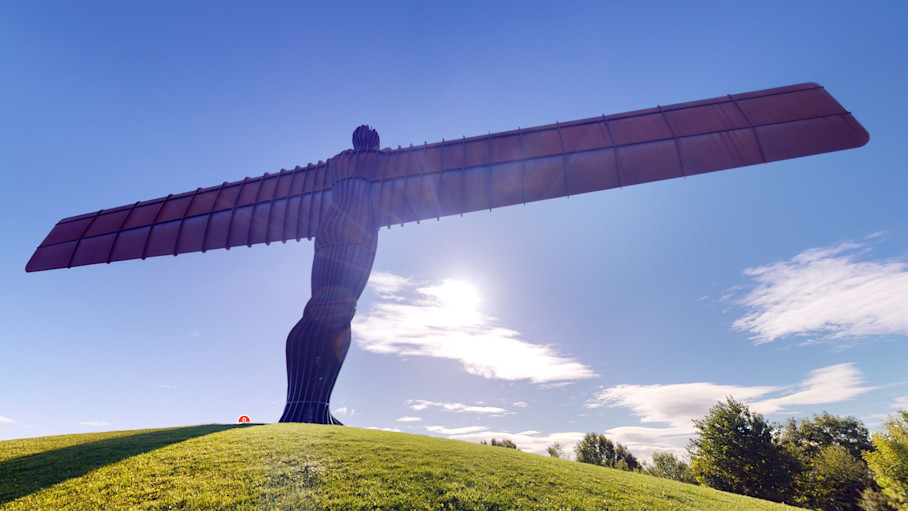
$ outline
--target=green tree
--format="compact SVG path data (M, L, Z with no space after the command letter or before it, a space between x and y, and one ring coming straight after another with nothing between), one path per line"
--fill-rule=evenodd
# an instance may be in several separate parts
M636 458L626 447L619 443L614 443L601 434L587 433L584 437L575 447L576 459L581 462L625 470L634 471L640 469L640 464Z
M650 475L657 477L669 479L689 483L694 483L695 481L691 473L688 465L683 461L675 457L674 454L666 452L654 452L652 458L652 465L646 467L645 472Z
M551 445L547 447L547 452L552 458L566 459L566 454L563 447L560 443L556 441Z
M704 485L718 489L779 502L790 496L791 474L797 465L784 448L774 442L771 427L760 414L751 412L747 406L729 397L725 403L720 402L701 420L694 420L697 435L691 442L689 449L691 457L691 469L697 481Z
M860 460L863 452L874 448L868 431L861 421L853 417L840 417L832 415L824 411L821 415L814 414L811 419L790 419L783 424L779 432L779 441L784 445L796 449L808 457L816 456L823 448L833 445L839 445L847 449L850 455Z
M514 449L518 449L516 445L512 440L505 438L499 440L492 438L490 442L491 446L496 446Z
M808 460L804 470L800 471L796 477L796 486L797 490L796 503L806 507L828 511L858 511L862 490L874 486L870 472L863 460L854 457L845 446L834 444L825 447Z
M580 462L585 463L603 466L613 466L615 457L615 451L614 444L603 435L589 432L584 437L575 447L576 460Z
M815 509L840 511L858 509L862 490L874 486L869 471L861 457L861 452L874 449L868 431L861 421L853 417L837 417L824 412L820 415L814 414L811 418L791 419L782 424L777 433L777 441L797 460L798 468L793 472L794 482L793 503Z
M640 464L636 458L626 447L619 443L616 443L615 448L615 458L614 467L629 471L635 471L640 468Z
M864 452L864 458L873 473L873 478L880 487L883 495L891 506L899 511L908 511L908 410L902 410L884 423L884 431L874 434L872 440L875 451Z

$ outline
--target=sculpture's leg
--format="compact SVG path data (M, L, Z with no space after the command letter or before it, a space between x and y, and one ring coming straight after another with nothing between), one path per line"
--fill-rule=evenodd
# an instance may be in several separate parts
M317 249L313 267L313 296L307 304L302 318L289 334L286 347L288 382L287 402L280 422L299 422L325 424L341 424L331 414L329 408L330 396L351 341L350 326L356 307L356 302L367 282L374 258L375 243L374 236L370 246L363 244L341 244Z
M326 303L323 296L314 296L307 305L303 317L291 331L287 339L286 354L288 377L288 389L287 402L280 422L299 422L323 424L341 424L331 414L329 408L330 396L351 342L350 325L355 304Z

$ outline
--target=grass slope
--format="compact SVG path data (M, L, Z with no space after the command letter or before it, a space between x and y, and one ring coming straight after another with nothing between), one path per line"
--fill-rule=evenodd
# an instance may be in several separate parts
M691 485L502 448L422 436L343 427L294 424L244 426L211 425L180 428L60 436L0 442L0 510L67 509L471 509L736 510L781 510L789 507Z

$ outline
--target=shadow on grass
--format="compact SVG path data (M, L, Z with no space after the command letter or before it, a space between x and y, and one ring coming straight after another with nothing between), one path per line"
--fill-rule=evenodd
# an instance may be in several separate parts
M239 427L247 427L252 424L238 424L236 425L204 425L150 432L90 442L16 458L0 462L0 505L62 482L69 479L82 476L101 467L147 452L191 439L222 431Z

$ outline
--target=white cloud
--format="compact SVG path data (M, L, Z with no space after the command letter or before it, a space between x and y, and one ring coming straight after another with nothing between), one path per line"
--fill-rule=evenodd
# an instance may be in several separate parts
M0 416L0 424L10 424L18 422L14 419L8 417L2 416Z
M339 407L341 408L334 409L332 412L333 414L338 415L354 416L355 414L355 409L349 409L346 407Z
M748 310L744 316L733 323L734 328L752 333L752 338L757 344L768 342L791 335L806 336L810 335L829 340L845 340L878 335L908 335L908 264L898 261L874 261L858 260L869 250L861 243L844 243L837 246L807 250L789 260L745 270L744 274L752 279L753 288L737 302Z
M163 388L173 390L177 389L179 387L175 386L166 384L159 383L155 383L152 385L161 388Z
M523 408L528 406L528 404L527 402L519 401L521 402L516 402L512 403L512 406L517 407Z
M639 417L641 423L662 423L664 427L629 426L613 428L604 432L609 438L626 445L634 454L646 458L656 451L666 451L683 455L685 447L695 432L692 420L704 417L712 407L729 396L748 405L750 409L758 413L775 414L796 411L793 407L826 404L849 400L875 388L864 386L860 371L851 362L824 367L810 372L800 383L784 386L746 386L724 385L706 382L658 385L620 385L600 390L586 405L589 409L604 406L626 408Z
M369 278L368 286L376 295L384 299L390 299L399 301L404 299L398 293L411 286L409 277L408 278L385 272L372 272Z
M77 423L79 425L91 426L95 427L106 426L110 424L106 422L96 421L82 421Z
M447 411L486 414L492 414L503 415L516 413L503 408L477 405L468 405L460 403L439 402L435 402L424 400L407 400L407 404L411 409L419 411L424 410L430 407L437 407Z
M422 417L408 416L406 417L401 417L396 419L396 421L401 422L417 422L422 420Z
M393 428L381 427L383 428L376 427L372 426L374 427L367 427L364 429L376 430L399 433L402 431L398 428Z
M908 396L900 396L895 399L891 406L893 408L901 410L908 410Z
M862 386L863 381L860 371L850 363L843 363L811 371L808 378L799 384L797 390L781 397L768 399L752 403L753 410L762 413L769 414L783 412L793 406L826 404L849 400L875 388Z
M441 426L425 426L426 431L447 435L462 435L479 432L486 431L487 428L480 426L471 426L456 428L448 428Z
M353 322L354 338L360 347L371 352L404 356L428 356L460 361L467 372L487 378L510 380L529 380L536 383L567 382L597 376L590 368L574 359L563 357L550 345L537 345L519 339L519 332L497 325L495 319L477 310L480 300L471 287L461 282L448 280L437 286L423 285L392 274L378 272L370 280L370 287L381 299L368 310L356 317Z
M442 426L427 426L426 430L434 433L445 434L448 438L476 443L484 440L488 442L493 438L498 439L508 439L514 442L520 450L538 454L546 454L546 448L557 441L569 455L573 453L573 446L583 438L584 433L576 432L560 432L543 435L536 431L526 431L518 433L513 433L492 430L481 426L472 426L460 428L446 428Z
M743 401L748 401L780 389L778 387L766 386L745 387L730 385L722 385L704 382L693 383L658 385L619 385L601 390L594 398L585 404L589 409L604 406L629 408L634 414L640 416L643 423L665 423L677 428L691 428L690 419L704 416L712 406L730 396Z

